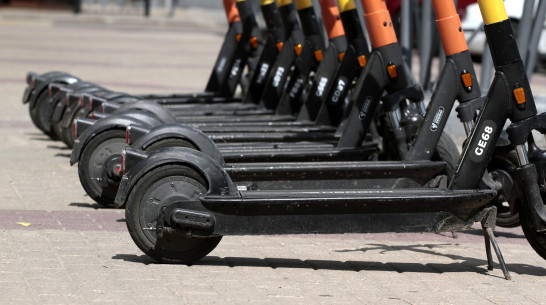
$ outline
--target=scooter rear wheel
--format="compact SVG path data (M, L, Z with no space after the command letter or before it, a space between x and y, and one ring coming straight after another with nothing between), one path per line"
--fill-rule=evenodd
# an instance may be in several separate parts
M55 134L51 131L51 124L47 117L46 118L48 95L48 90L44 90L38 95L35 106L31 108L29 106L29 111L31 119L34 125L47 135L54 140L56 140Z
M151 152L162 148L173 147L184 147L193 149L197 149L197 147L190 142L186 140L179 138L167 138L155 142L150 145L144 149L144 151Z
M172 203L188 200L196 200L199 196L207 191L205 179L193 169L187 166L179 164L169 164L155 169L143 176L129 193L126 209L126 220L128 229L132 238L138 247L147 255L160 262L189 264L196 261L210 253L219 243L223 236L201 237L187 236L183 228L176 228L177 233L166 233L160 238L157 233L157 229L161 224L161 212L162 208Z
M106 187L101 186L100 182L103 176L103 166L111 156L117 154L119 155L127 145L125 138L125 131L117 129L102 132L89 141L83 148L78 165L78 172L81 184L89 196L98 203L104 206L108 207L112 206L117 193L118 185L110 185Z
M84 108L79 108L78 110L74 112L74 113L70 119L70 124L69 122L68 127L61 126L61 134L60 138L69 148L73 148L75 139L75 135L73 133L73 126L74 122L77 118L81 117L84 112Z

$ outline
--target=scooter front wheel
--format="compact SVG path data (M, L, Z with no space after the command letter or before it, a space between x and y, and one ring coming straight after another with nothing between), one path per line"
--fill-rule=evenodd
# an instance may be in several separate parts
M527 204L519 204L519 213L521 226L525 236L532 248L544 259L546 259L546 232L537 232L533 224L533 220L531 219L531 215Z
M141 177L129 194L126 207L126 221L129 232L136 245L147 255L160 262L189 264L196 261L210 253L219 243L223 236L199 236L191 235L183 228L171 228L160 235L158 228L164 229L164 218L163 211L168 205L186 201L192 201L197 200L199 196L207 191L205 179L192 168L179 164L169 164L155 169Z

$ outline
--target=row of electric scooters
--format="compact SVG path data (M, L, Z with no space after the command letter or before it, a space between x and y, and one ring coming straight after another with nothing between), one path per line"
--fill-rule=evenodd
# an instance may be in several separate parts
M502 0L479 0L496 73L487 97L482 96L456 9L452 0L432 0L446 60L426 108L422 90L407 70L384 0L361 0L366 28L361 24L354 0L319 0L323 25L318 20L311 0L260 0L266 31L261 30L247 0L224 0L229 27L206 87L203 93L135 96L106 89L63 72L29 73L23 101L29 104L31 119L40 130L72 147L71 165L77 163L80 180L87 194L103 206L125 207L128 230L136 244L148 255L161 262L191 263L210 253L225 235L385 232L450 232L467 229L475 222L481 222L485 237L488 265L492 269L492 244L506 277L510 278L492 231L496 225L509 227L521 224L529 242L539 255L546 258L546 212L541 194L546 190L545 153L535 144L531 130L546 131L546 120L537 113L534 100ZM468 136L461 153L443 129L457 99L456 112ZM368 46L365 30L373 48ZM506 119L512 123L504 130Z

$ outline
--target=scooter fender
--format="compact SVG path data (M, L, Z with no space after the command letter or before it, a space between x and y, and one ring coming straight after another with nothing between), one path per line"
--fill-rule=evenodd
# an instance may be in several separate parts
M36 86L36 85L38 81L38 84L43 81L43 79L51 75L59 74L62 72L48 72L41 75L37 73L33 72L27 72L25 79L27 86L24 91L22 99L23 104L25 104L29 102L30 97L34 90Z
M101 112L104 113L109 113L107 114L115 113L113 112L118 109L123 105L116 104L118 103L108 102L104 102L101 106Z
M220 164L223 165L225 162L216 144L204 133L191 127L180 124L168 124L162 125L153 128L148 132L144 134L131 144L131 149L145 150L154 143L158 141L171 138L183 139L194 145L197 151L206 154Z
M118 115L116 116L110 116L103 119L97 121L91 126L90 126L75 140L71 156L70 162L71 166L78 162L81 156L82 151L85 146L90 141L99 134L108 130L112 130L116 129L125 130L127 126L132 125L139 125L150 126L149 122L134 117L123 115Z
M217 162L212 158L197 151L189 148L177 147L168 147L149 153L144 153L136 151L130 148L126 148L125 154L132 151L139 153L142 157L141 161L137 163L122 177L115 200L115 204L117 208L125 206L128 195L136 184L145 174L158 167L169 164L183 164L191 167L197 170L204 176L208 183L208 190L207 195L219 195L238 196L239 192L227 173L223 168L221 164Z
M97 120L85 118L77 118L74 122L74 128L73 132L75 133L75 137L77 138L82 134L89 128L95 124Z
M29 106L31 109L35 107L38 97L44 90L48 90L48 86L52 83L72 84L77 82L81 80L67 73L60 72L58 73L52 73L48 75L50 77L44 77L44 75L33 75L29 76L31 84L26 89L23 98L23 103L29 103ZM32 83L35 85L31 85Z
M132 102L128 102L124 104L119 108L114 111L113 114L122 113L126 111L133 110L138 110L147 112L151 113L157 117L163 122L167 124L176 123L176 119L173 114L162 106L154 102L148 101L144 101L140 101Z

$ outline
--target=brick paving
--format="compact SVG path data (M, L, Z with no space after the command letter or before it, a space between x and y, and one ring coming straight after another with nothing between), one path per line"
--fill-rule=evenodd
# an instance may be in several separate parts
M80 23L68 14L59 13L48 15L16 11L0 11L0 144L0 304L361 304L544 304L545 295L546 262L530 248L520 229L497 229L498 240L513 278L512 282L504 280L500 270L487 271L483 241L478 228L460 234L456 240L449 234L363 234L292 236L248 236L226 237L210 255L192 266L157 264L137 248L126 231L123 211L102 208L87 197L78 181L77 168L68 164L69 151L59 142L52 142L31 124L27 107L20 103L26 71L63 70L113 89L137 93L157 93L200 91L206 83L212 61L221 41L221 29L184 24L157 26L163 22L155 20L136 22L129 27L124 24L91 24L87 18ZM535 92L546 92L546 78L539 75L533 79Z

